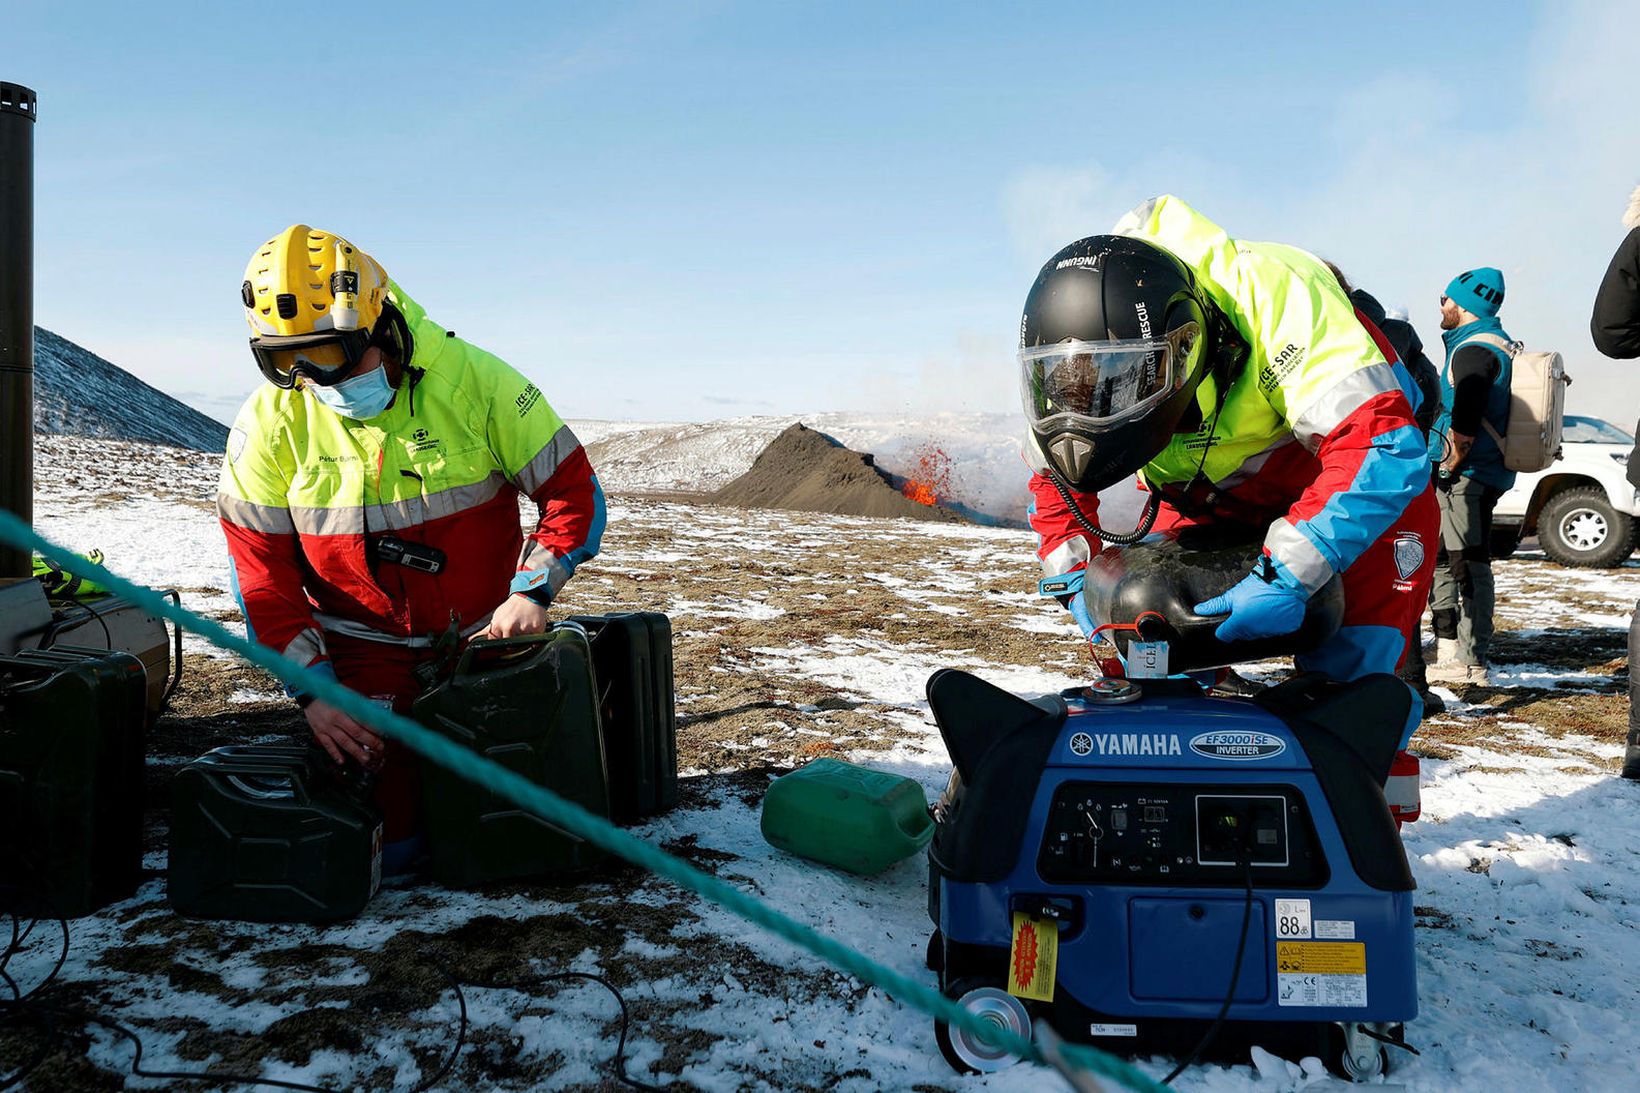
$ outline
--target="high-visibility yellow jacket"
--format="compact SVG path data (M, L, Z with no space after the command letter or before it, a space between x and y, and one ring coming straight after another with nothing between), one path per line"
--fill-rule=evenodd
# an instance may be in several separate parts
M364 422L338 415L302 390L263 385L246 401L232 428L220 477L218 508L247 625L260 642L305 665L327 660L327 633L401 645L422 645L457 618L466 632L479 628L511 590L547 602L598 548L606 519L603 495L581 445L533 384L500 359L443 330L395 284L390 297L411 326L414 348L391 407ZM391 560L393 538L444 562L436 574ZM526 537L520 527L519 494L534 501L539 519Z
M1408 397L1416 388L1386 339L1357 312L1331 272L1315 255L1285 244L1238 240L1177 197L1161 196L1126 214L1114 231L1157 244L1185 262L1250 347L1245 365L1222 392L1211 375L1198 387L1199 428L1173 436L1168 446L1140 471L1141 480L1171 507L1193 518L1267 524L1266 551L1311 592L1351 565L1429 484L1427 452ZM1042 454L1031 445L1026 453L1034 461L1032 523L1040 538L1039 557L1049 578L1081 570L1100 545L1084 533L1042 471ZM1096 495L1077 495L1078 504L1089 516L1097 510Z

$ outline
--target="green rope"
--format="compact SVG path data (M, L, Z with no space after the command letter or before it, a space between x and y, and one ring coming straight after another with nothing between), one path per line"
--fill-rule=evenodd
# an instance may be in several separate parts
M296 689L315 696L454 773L609 852L657 874L812 953L837 968L932 1016L1032 1063L1045 1063L1039 1047L1025 1038L1000 1030L931 988L883 966L851 948L792 919L738 889L633 836L538 785L402 715L374 703L322 673L314 672L179 606L154 591L123 578L44 539L11 513L0 509L0 541L56 561L64 570L95 581L156 617L163 618L245 658ZM1068 1046L1063 1050L1076 1066L1141 1093L1163 1093L1165 1087L1122 1060L1087 1046Z

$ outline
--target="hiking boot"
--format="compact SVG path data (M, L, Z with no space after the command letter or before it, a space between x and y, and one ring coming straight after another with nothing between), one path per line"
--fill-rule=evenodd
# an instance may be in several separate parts
M1444 699L1432 690L1425 689L1418 692L1423 705L1423 719L1445 712L1446 706Z
M1489 685L1491 681L1488 667L1484 665L1465 665L1453 660L1429 665L1426 671L1427 679L1432 682L1454 685Z
M1640 730L1631 728L1628 737L1625 757L1621 772L1623 778L1634 780L1640 780Z

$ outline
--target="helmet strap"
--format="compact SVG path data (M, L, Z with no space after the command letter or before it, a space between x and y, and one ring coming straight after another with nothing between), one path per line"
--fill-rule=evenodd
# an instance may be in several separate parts
M372 332L371 344L375 345L395 359L401 368L409 368L413 356L414 344L406 320L398 308L389 301L384 301L382 312Z

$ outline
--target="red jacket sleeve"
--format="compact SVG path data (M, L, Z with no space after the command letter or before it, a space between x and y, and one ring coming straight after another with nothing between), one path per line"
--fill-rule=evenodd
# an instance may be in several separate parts
M235 510L244 504L224 495L218 500L222 526L227 543L234 593L246 618L248 636L303 666L329 660L324 639L303 590L304 576L295 532L272 531L243 525L246 514Z
M1033 472L1029 484L1033 499L1028 509L1028 519L1039 540L1037 554L1045 577L1053 577L1082 570L1101 547L1100 542L1085 531L1076 519L1052 482L1042 472ZM1091 520L1097 520L1098 498L1096 494L1071 490L1072 496L1083 513Z
M536 593L545 587L548 599L555 597L580 564L597 555L607 518L604 496L586 453L567 425L561 426L543 452L520 475L522 487L537 507L539 521L527 535L519 561L519 576L514 580L513 591ZM542 479L538 470L551 469ZM538 473L534 481L530 478L532 469Z

